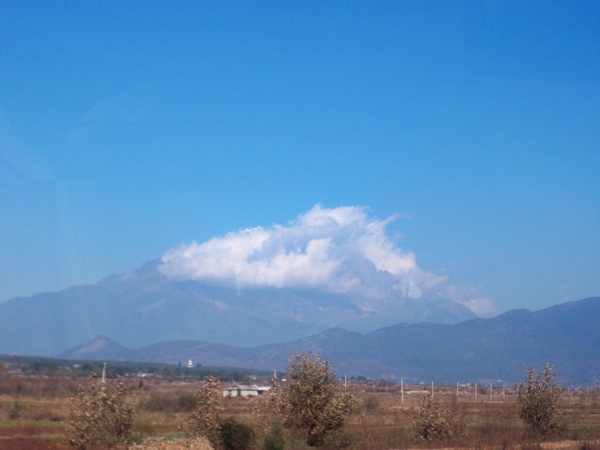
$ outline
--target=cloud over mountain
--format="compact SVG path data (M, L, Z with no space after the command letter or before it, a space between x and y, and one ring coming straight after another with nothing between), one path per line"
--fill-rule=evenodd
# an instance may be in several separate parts
M422 269L417 265L415 254L398 246L386 233L387 225L397 217L395 215L383 220L368 216L366 207L346 206L328 209L318 204L286 226L275 224L269 227L257 227L228 233L199 244L195 242L173 248L162 257L159 270L172 281L195 280L239 288L270 287L314 288L337 293L350 293L374 299L386 297L392 292L405 298L440 297L448 298L463 304L480 316L496 312L489 299L481 298L475 288L450 285L447 278Z

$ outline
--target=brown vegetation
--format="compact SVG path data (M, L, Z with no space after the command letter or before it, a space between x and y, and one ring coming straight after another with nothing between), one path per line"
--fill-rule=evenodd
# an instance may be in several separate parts
M207 439L202 437L177 439L169 441L167 439L163 438L152 437L144 441L143 444L133 446L131 450L214 450Z
M94 376L87 388L81 385L78 395L70 401L71 410L66 430L66 434L71 448L78 450L111 449L125 449L131 444L133 425L133 406L128 397L127 391L123 383L119 381L114 389L110 389L104 381L97 381Z
M456 385L435 388L435 399L443 409L454 411L456 432L437 441L430 442L417 439L413 433L415 417L429 391L419 386L405 386L403 402L399 385L373 383L369 384L348 384L347 390L358 400L358 407L350 417L345 428L347 441L351 449L372 450L438 447L540 449L600 449L600 406L595 388L564 389L561 394L560 408L565 429L563 437L542 437L529 433L527 425L520 419L517 404L517 391L515 387L495 388L490 399L488 388L475 399L473 386L461 387L457 395ZM83 381L65 376L22 376L5 373L0 376L0 449L69 449L66 430L71 409L68 400L77 395L77 387ZM123 382L134 412L134 421L132 432L133 448L148 449L203 448L190 443L201 441L184 440L180 428L190 419L190 408L204 383L202 381L154 379L127 378ZM220 398L220 417L230 417L259 431L256 416L257 405L269 397L251 398ZM287 450L306 449L306 445L294 431L283 429ZM263 449L264 432L251 448L256 450ZM111 393L116 386L116 380L107 380ZM270 379L255 381L260 384L268 384ZM284 389L287 383L280 383L279 388Z
M357 403L352 394L343 392L342 388L336 381L335 373L327 360L320 359L320 355L295 354L288 364L289 385L283 390L279 403L279 410L284 421L285 426L299 432L309 446L322 447L326 445L339 444L346 440L342 431Z
M219 447L220 440L221 418L221 414L222 408L221 403L222 397L221 388L219 380L214 377L208 376L198 392L196 405L182 428L183 433L188 436L193 436L205 437L215 447Z
M533 368L527 369L527 381L519 383L517 397L517 405L520 417L530 428L532 432L541 436L546 436L552 434L558 435L562 433L564 429L559 408L559 402L561 397L562 387L555 380L556 376L552 365L546 364L544 371L536 373Z

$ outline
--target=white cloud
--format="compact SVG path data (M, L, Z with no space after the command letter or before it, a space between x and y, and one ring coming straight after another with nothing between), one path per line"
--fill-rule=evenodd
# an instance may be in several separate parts
M480 299L471 288L462 289L449 284L445 276L439 276L418 267L414 253L401 248L386 235L386 227L396 216L381 220L369 216L365 207L349 206L327 209L317 204L310 211L301 215L287 226L277 225L240 230L199 244L181 245L169 251L162 257L161 272L172 280L196 280L238 287L295 287L323 289L332 292L349 292L374 298L385 296L392 290L406 297L415 298L432 295L455 299L478 314L484 313L486 299Z

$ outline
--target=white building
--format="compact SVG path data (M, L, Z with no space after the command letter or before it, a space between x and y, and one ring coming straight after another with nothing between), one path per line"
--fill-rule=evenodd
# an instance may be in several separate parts
M245 397L258 396L263 394L272 388L269 386L245 385L234 385L230 387L223 390L223 397Z

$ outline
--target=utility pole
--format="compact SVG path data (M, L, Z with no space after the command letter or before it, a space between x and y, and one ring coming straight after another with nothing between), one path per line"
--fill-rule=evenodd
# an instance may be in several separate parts
M403 380L401 377L401 403L404 404L404 389Z
M431 396L433 400L434 394L434 383L432 379L431 386Z

